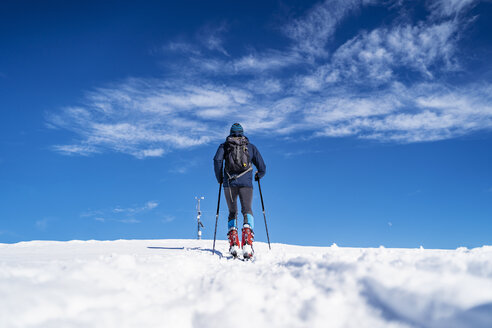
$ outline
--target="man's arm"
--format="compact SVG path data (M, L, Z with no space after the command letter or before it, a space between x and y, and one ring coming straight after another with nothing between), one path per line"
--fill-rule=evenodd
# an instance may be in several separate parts
M253 145L252 146L252 162L256 167L258 171L258 178L260 178L260 179L265 175L266 171L266 166L262 157L258 149Z
M222 143L218 148L218 149L214 157L214 169L216 178L219 184L223 182L223 168L224 152L224 148Z

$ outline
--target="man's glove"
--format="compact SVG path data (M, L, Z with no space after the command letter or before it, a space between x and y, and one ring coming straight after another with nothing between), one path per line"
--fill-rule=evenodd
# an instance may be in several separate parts
M258 176L258 172L256 172L255 175L254 179L255 181L259 181L260 179L259 174Z

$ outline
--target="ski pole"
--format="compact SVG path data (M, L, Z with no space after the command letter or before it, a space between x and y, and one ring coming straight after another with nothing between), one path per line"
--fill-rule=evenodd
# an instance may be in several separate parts
M219 215L220 205L221 192L222 186L222 181L219 185L218 201L217 208L216 217L215 226L214 235L213 250L213 254L215 254L215 249L216 235L218 219Z
M261 201L263 213L265 226L266 230L267 238L270 251L271 249L269 235L268 230L266 218L265 211L264 203L262 195L261 187L260 183L260 179L258 179L258 184Z

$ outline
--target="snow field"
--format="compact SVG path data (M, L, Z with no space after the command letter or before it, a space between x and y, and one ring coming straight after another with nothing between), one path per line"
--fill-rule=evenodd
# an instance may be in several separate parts
M473 249L441 250L371 248L312 247L272 244L272 252L265 243L255 243L256 259L252 262L227 259L227 241L217 241L217 250L225 256L211 255L212 240L120 240L114 241L26 242L0 245L0 327L215 327L303 327L392 328L423 327L450 328L457 327L492 328L492 246Z

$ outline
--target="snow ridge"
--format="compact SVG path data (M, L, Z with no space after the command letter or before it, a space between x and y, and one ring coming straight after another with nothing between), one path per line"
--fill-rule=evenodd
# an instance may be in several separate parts
M59 242L37 241L0 245L0 326L5 327L139 327L336 327L373 328L386 327L479 328L492 327L492 246L473 249L441 250L370 248L313 247L272 244L272 252L265 243L255 242L255 259L249 263L226 258L227 241L217 241L217 255L212 254L210 240L119 240L115 241L81 241Z

